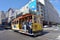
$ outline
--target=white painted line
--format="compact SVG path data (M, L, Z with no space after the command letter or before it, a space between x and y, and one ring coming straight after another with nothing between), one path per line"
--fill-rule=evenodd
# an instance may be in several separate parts
M60 40L60 35L55 39Z
M0 31L0 33L6 32L4 31Z
M9 30L7 31L11 31L13 30Z

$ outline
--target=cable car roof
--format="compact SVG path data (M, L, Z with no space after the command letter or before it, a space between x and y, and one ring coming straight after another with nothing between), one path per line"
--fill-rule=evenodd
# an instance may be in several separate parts
M34 15L32 14L26 14L21 16L20 16L13 20L12 22L16 21L23 18Z

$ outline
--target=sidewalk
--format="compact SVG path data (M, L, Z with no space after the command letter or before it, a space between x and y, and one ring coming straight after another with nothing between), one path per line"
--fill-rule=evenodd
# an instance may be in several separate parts
M55 31L59 30L60 32L60 28L58 27L49 27L47 28L43 28L43 30L50 30Z

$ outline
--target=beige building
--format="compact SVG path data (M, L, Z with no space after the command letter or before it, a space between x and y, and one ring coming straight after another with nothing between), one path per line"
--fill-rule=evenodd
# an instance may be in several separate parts
M6 13L6 18L8 19L8 23L12 21L11 20L14 14L14 10L11 8L10 7Z

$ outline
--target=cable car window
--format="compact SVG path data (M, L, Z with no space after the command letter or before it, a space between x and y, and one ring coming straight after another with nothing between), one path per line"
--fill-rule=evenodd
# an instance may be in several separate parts
M16 25L16 20L15 23Z
M14 24L14 22L11 23Z
M22 19L22 23L24 20L25 19Z
M21 19L19 19L19 23L21 23Z
M14 23L15 25L15 22Z
M27 20L27 17L25 17L25 20Z
M17 23L18 25L18 20Z
M28 20L33 18L31 17L33 16L28 16L27 18Z
M36 15L35 17L34 15L34 21L36 24L37 19Z
M32 19L32 16L28 17L31 19Z

